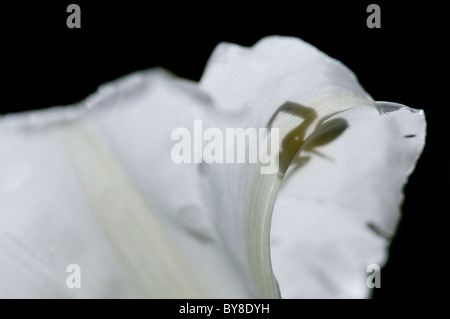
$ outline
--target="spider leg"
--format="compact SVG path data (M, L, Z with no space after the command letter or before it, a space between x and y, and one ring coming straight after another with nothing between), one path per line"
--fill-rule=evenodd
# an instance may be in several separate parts
M294 174L299 169L308 163L311 158L310 156L300 156L298 157L292 161L291 165L291 169L284 174L283 186L284 185L290 180L290 179Z
M314 109L297 103L287 101L282 105L278 108L278 109L272 116L269 121L267 125L267 127L272 127L272 125L274 121L280 112L288 113L304 119L306 121L307 119L310 123L308 126L317 118L317 113Z
M332 160L334 159L329 156L314 149L310 149L312 150L308 150L308 152L316 155L324 159L331 161L334 161Z

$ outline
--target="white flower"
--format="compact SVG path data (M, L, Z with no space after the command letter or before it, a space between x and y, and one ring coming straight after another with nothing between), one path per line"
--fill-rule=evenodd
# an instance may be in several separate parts
M386 248L398 222L403 187L424 145L425 121L423 112L394 103L376 102L362 89L353 73L340 63L297 38L267 37L250 49L223 43L216 48L199 83L177 78L160 69L135 73L101 87L96 93L77 105L2 117L0 125L0 274L0 297L86 298L127 297L231 297L298 297L368 297L366 266L370 264L383 264L387 256ZM175 164L171 159L171 132L178 127L192 128L198 118L207 127L279 127L281 141L280 174L260 175L260 164ZM68 289L66 266L77 263L81 269L81 289ZM279 291L273 275L272 266L279 283Z

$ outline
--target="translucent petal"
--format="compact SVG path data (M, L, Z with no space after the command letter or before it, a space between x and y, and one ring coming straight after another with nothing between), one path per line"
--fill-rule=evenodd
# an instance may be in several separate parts
M346 67L298 39L269 36L250 49L222 43L214 52L199 84L176 78L161 70L139 72L105 85L79 105L3 117L0 124L0 163L3 170L0 182L1 236L7 240L0 241L0 270L9 279L0 287L0 296L77 297L280 297L271 267L270 234L272 211L281 184L273 231L273 257L276 275L280 280L281 295L288 297L305 296L360 297L367 293L361 283L361 264L384 261L386 241L378 235L390 235L395 230L402 187L424 145L424 116L388 103L375 104ZM175 164L170 157L175 142L170 138L174 129L186 128L195 135L195 120L201 120L204 128L213 127L224 130L228 127L279 127L281 137L280 170L279 174L261 175L261 164ZM66 288L66 266L74 262L82 267L84 287L78 290ZM326 267L330 259L334 260L340 279L331 280ZM344 251L318 252L316 248L331 242ZM317 228L338 225L337 230L320 236ZM300 231L303 219L311 221L311 226ZM299 248L314 257L308 262ZM348 246L354 238L358 238L358 246ZM310 160L297 161L306 153ZM201 154L194 154L195 161L201 160Z
M304 165L292 165L278 195L274 211L272 229L272 257L274 269L284 298L362 298L368 296L369 290L366 285L367 266L371 264L384 265L387 257L387 247L396 230L403 196L402 190L424 145L425 137L425 121L423 112L390 103L376 103L382 113L368 106L355 107L339 114L348 124L348 129L334 142L317 148L325 157L302 150L297 156L302 157L309 156L310 160ZM386 106L392 107L392 111L384 113Z

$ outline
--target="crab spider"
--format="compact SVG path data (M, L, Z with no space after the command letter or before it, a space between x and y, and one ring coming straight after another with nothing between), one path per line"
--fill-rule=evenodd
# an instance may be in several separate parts
M295 165L291 170L290 175L299 168L306 164L310 160L311 156L300 156L301 152L307 152L315 154L324 158L330 158L316 150L317 147L322 146L331 142L341 135L347 129L348 125L346 120L342 118L329 119L338 113L338 112L325 116L319 119L313 132L305 139L305 136L308 129L318 118L317 112L312 108L296 103L287 101L274 114L269 121L267 127L271 128L279 113L283 112L288 113L303 119L303 121L283 138L280 151L279 177L283 178L291 162ZM296 153L298 155L295 159Z

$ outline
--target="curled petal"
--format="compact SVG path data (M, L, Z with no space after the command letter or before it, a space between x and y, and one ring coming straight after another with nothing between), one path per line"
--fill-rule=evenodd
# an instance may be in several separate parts
M158 69L133 74L103 86L96 93L77 105L3 117L0 124L0 162L5 172L0 180L1 210L0 272L7 274L8 282L0 288L0 296L77 297L281 297L361 297L366 295L364 266L385 261L387 238L395 232L402 188L424 145L425 125L423 113L390 103L375 102L361 87L353 73L340 63L298 39L281 37L267 37L250 49L223 43L216 48L199 83L184 80ZM201 120L204 128L213 127L223 131L228 127L280 128L279 172L272 174L261 174L264 163L206 164L195 151L193 164L177 164L172 159L172 132L180 127L196 134L196 120ZM79 263L86 279L85 289L69 290L65 285L66 265ZM270 236L272 212L275 208L271 252ZM276 276L280 283L281 294L272 270L271 253ZM269 147L264 150L268 155L278 151ZM337 275L330 273L330 261Z

